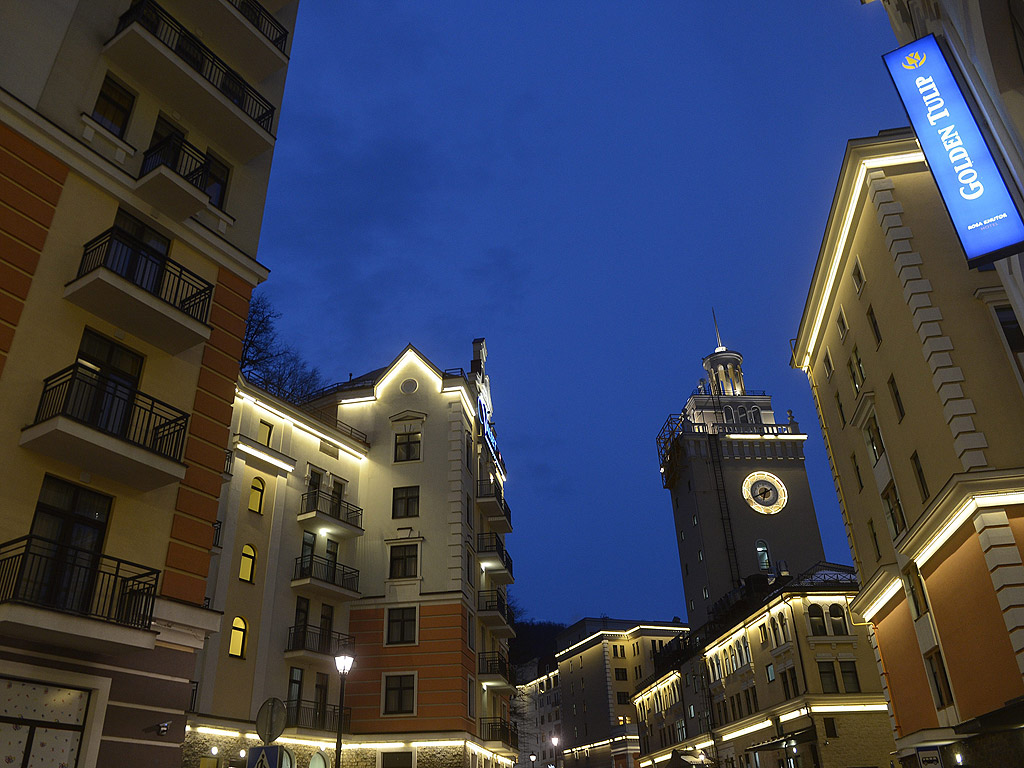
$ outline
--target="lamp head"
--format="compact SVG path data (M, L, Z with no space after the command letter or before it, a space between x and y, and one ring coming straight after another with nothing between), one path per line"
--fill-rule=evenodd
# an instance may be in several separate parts
M535 753L531 753L529 756L531 762L531 766L535 764L537 759L537 755Z
M559 737L557 736L552 736L551 738L551 742L554 747L557 748L559 743Z
M354 663L354 659L353 655L343 654L335 657L336 666L339 672L342 676L347 676Z

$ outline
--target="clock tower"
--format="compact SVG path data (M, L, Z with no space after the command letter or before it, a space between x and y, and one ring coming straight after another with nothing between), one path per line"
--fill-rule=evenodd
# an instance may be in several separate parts
M714 605L748 579L800 572L825 558L804 464L803 442L806 438L789 411L786 423L776 423L770 394L745 388L741 354L720 345L702 361L706 375L689 397L682 413L670 415L657 438L664 487L670 491L689 622L693 626L703 625Z

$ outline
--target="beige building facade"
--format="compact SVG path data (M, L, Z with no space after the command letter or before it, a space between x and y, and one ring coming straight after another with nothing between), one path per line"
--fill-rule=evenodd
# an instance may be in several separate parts
M513 579L513 563L504 544L512 519L504 494L505 468L491 422L492 407L484 339L476 339L470 369L440 369L411 345L385 367L330 388L299 404L240 379L232 414L232 458L219 509L220 532L208 594L211 607L224 613L221 633L212 635L202 655L186 753L186 768L245 764L242 752L255 744L254 721L261 705L271 696L285 703L288 724L281 739L291 767L333 765L340 683L333 657L344 652L355 657L344 700L345 762L399 768L426 765L492 768L511 765L519 737L509 709L515 681L508 659L508 641L513 635L506 589Z
M6 3L0 14L0 231L0 450L0 521L6 534L0 550L0 683L9 694L1 723L6 762L55 766L179 765L196 654L221 617L203 606L239 357L251 289L267 275L255 258L297 5L296 0L238 1L66 0L54 3Z
M904 766L928 765L935 756L946 765L1002 765L1024 761L1019 699L1024 693L1024 634L1019 616L1024 600L1024 567L1021 563L1023 495L1020 435L1024 420L1021 368L1024 339L1000 270L969 270L914 135L904 129L849 142L794 350L793 364L806 372L817 404L850 545L863 588L851 605L854 615L868 622L892 712L899 759Z

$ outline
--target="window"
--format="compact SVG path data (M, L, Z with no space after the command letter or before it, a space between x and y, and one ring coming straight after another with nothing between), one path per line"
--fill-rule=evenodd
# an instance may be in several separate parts
M852 467L854 471L854 475L858 485L858 492L864 488L864 484L858 462L855 454L851 454L850 459Z
M953 699L943 659L940 650L936 649L924 657L937 710L950 706L953 702Z
M861 691L855 661L841 661L839 662L844 691L847 693L856 693Z
M897 491L894 483L890 482L881 495L884 511L891 536L895 539L905 531L906 527L906 523L905 518Z
M91 118L119 138L123 138L134 103L134 95L108 75L105 79L99 94Z
M467 639L467 645L472 650L476 650L476 623L474 614L468 614Z
M698 560L702 562L704 560L702 548L701 550L698 550Z
M908 570L904 572L903 577L907 592L909 596L914 618L916 619L928 612L929 608L923 582L919 571L916 565L912 563Z
M775 679L775 672L773 664L768 664L765 669L766 673L766 677L768 682L773 682Z
M469 586L474 586L475 584L476 560L473 552L467 545L465 562L466 571L466 581Z
M476 710L477 696L475 679L470 676L467 682L468 712L469 717L473 719L476 715Z
M876 561L880 560L881 554L878 541L877 534L873 520L869 519L867 522L867 526L869 534L874 550Z
M709 592L709 588L706 586L704 586L702 591L703 597L705 600L709 599L710 594Z
M207 173L206 178L206 184L203 190L209 197L212 205L219 209L224 208L230 170L228 166L207 151L206 156Z
M399 675L385 675L385 689L384 714L414 714L415 694L415 674L401 674Z
M617 704L623 705L631 703L630 702L629 692L619 691L617 693Z
M808 616L812 634L816 636L823 636L827 635L827 630L824 615L824 611L821 605L817 604L813 604L808 607Z
M767 643L768 638L767 631L767 626L764 622L758 626L759 633L761 644Z
M893 375L889 377L888 386L895 410L898 417L898 421L901 421L905 415L905 410L899 390Z
M416 607L402 607L400 608L389 608L387 614L387 645L416 643Z
M763 540L758 540L755 545L756 555L759 569L762 571L770 571L770 555L767 543Z
M395 545L390 548L390 559L389 578L413 578L417 576L417 562L418 548L416 544L409 545Z
M256 550L252 545L247 544L242 547L239 574L240 580L252 583L254 580L254 573L256 561Z
M830 352L827 348L823 358L823 367L826 378L831 378L834 371L834 367Z
M257 442L265 446L269 447L273 428L273 424L261 420L259 423L257 433Z
M614 672L615 680L628 680L626 668L615 668Z
M836 392L834 396L837 409L842 427L846 427L847 421L845 415L839 392Z
M911 455L910 460L923 502L928 500L929 493L922 464L916 451Z
M395 443L394 462L419 460L421 457L421 432L410 432L408 433L400 433L395 435Z
M793 696L799 695L799 688L797 683L797 679L796 672L794 667L790 667L787 671L788 676L790 681L790 686Z
M864 371L856 348L854 348L853 355L848 361L847 366L848 372L855 395L858 395L864 382Z
M392 519L398 519L403 518L418 517L419 499L419 486L408 486L393 488Z
M466 464L468 469L472 470L473 443L471 434L467 431L465 434L466 458Z
M866 314L873 337L878 345L882 343L882 338L877 320L873 308L869 305Z
M829 607L829 620L831 628L831 634L840 636L849 634L846 618L845 611L842 605L838 604L831 604Z
M851 276L857 293L859 294L861 291L865 282L862 269L859 261L854 264Z
M836 317L836 323L839 333L841 339L844 339L848 332L848 326L843 309L841 307Z
M241 658L245 657L247 634L247 622L241 617L236 616L233 620L230 635L228 652L230 656Z
M780 677L783 687L784 699L788 700L791 696L789 682L784 671Z
M867 420L864 429L865 438L874 464L878 462L885 452L878 425L873 413Z
M301 668L291 667L289 674L288 701L297 703L301 701L302 697L303 677L304 673Z
M832 717L824 717L824 724L825 734L827 738L837 738L836 720Z
M817 662L822 689L822 693L839 693L838 683L836 675L834 662L830 661L821 661Z
M265 482L261 478L257 477L252 480L249 496L248 510L258 514L262 514L262 509L265 487Z

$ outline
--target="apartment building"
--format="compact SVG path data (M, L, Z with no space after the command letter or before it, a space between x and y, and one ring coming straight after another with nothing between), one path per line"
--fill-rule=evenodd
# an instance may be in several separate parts
M208 0L68 0L58 3L6 3L0 14L0 393L4 405L0 418L0 518L5 534L0 552L0 678L7 694L0 726L5 732L5 757L17 764L178 766L196 653L221 617L203 606L241 345L250 292L267 274L255 257L298 1Z
M533 763L554 768L559 768L561 755L562 736L561 713L561 690L557 666L546 671L535 669L536 674L528 682L518 685L516 696L513 702L513 718L517 723L519 738L518 764L525 765Z
M656 671L640 685L634 698L642 753L640 768L666 762L670 765L709 764L730 768L782 765L788 768L839 768L852 765L886 766L895 747L886 703L867 629L854 623L847 604L857 596L858 584L852 567L822 563L797 576L750 579L719 608L713 620L663 649L656 658Z
M1024 425L1022 362L1024 336L999 269L969 269L914 134L905 129L849 142L794 348L793 365L806 372L819 413L854 562L864 586L850 607L868 623L893 714L900 763L908 768L920 765L1002 765L1023 763L1024 636L1019 618L1024 592L1021 429Z
M677 620L670 623L646 622L603 617L582 619L558 634L556 655L561 704L561 741L554 753L566 768L631 768L639 755L639 741L632 698L635 685L653 672L655 654L674 638L686 632L687 628Z
M504 496L505 468L491 420L492 409L485 340L476 339L470 369L439 369L411 344L388 365L297 402L241 379L236 393L231 428L232 459L219 506L219 531L208 593L210 607L225 614L220 632L211 636L202 655L184 762L185 768L245 765L245 752L255 744L254 720L263 701L274 697L284 702L288 723L280 740L288 766L332 765L339 717L343 718L346 764L408 768L423 764L480 768L509 766L518 744L509 706L515 683L506 648L513 631L505 590L513 579L513 562L504 545L512 517ZM356 658L347 679L343 711L339 711L340 678L333 658L344 651Z

